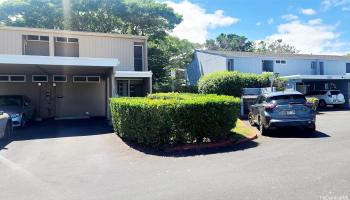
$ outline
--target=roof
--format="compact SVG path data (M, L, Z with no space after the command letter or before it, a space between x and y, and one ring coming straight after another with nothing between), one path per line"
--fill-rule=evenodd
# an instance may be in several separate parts
M298 54L278 53L268 53L248 52L228 51L205 50L195 50L198 52L210 54L227 57L257 57L278 58L290 58L309 59L313 59L334 60L349 60L350 62L350 57L346 56L328 55L305 54Z
M284 76L283 78L290 80L350 80L350 74L345 74L347 75L300 75Z
M26 27L16 27L4 26L0 26L0 30L4 30L21 31L33 32L48 33L60 34L67 35L74 35L89 36L106 37L121 38L138 39L143 40L147 40L147 37L127 34L107 33L96 32L92 32L72 31L67 30L51 29L32 28Z
M74 57L62 57L46 56L42 56L20 55L1 55L0 53L0 64L17 64L30 65L34 65L67 66L87 66L110 67L114 67L118 66L120 62L119 61L118 59L102 58L96 58Z

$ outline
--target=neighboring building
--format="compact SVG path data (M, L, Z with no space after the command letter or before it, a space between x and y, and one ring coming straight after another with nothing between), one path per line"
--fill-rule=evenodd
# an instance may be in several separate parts
M344 56L322 55L292 54L255 53L247 52L212 51L212 50L196 50L192 61L187 69L187 80L189 85L195 85L201 76L214 72L221 71L237 71L247 73L253 73L260 74L264 72L271 72L276 73L288 79L291 85L298 90L304 93L317 89L330 89L331 87L335 87L343 92L347 100L347 105L349 105L350 83L350 58Z
M142 96L152 92L152 73L148 70L147 57L147 38L139 36L85 32L7 27L0 27L0 94L26 95L31 99L36 107L37 118L76 118L96 116L110 117L108 102L109 97L124 96Z

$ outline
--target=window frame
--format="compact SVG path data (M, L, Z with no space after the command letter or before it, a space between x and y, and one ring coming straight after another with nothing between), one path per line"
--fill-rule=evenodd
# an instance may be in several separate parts
M74 38L59 36L55 36L54 39L55 37L55 42L58 43L68 43L75 44L79 44L79 38ZM64 41L60 41L56 40L59 38L63 38L67 39ZM71 39L76 39L77 41L76 42L68 41Z
M31 42L48 42L50 41L50 37L48 35L23 35L25 36L25 40ZM29 39L29 37L27 36L34 36L39 38L35 40L33 39ZM47 37L47 40L43 40L42 37Z
M133 56L134 62L134 71L137 71L135 65L135 47L141 47L141 51L142 53L141 57L142 61L141 71L144 71L145 66L143 65L145 65L144 62L144 45L139 44L135 44L133 45L134 49L133 54L134 52Z
M32 75L32 82L35 83L45 83L49 82L49 80L48 75ZM46 77L46 81L37 81L33 79L36 77Z
M228 58L227 61L227 70L230 71L235 71L234 63L234 59L230 58Z
M58 83L67 83L68 82L68 78L67 75L53 75L53 82ZM58 77L65 77L65 81L56 81L55 78Z
M350 74L350 62L348 63L346 63L346 74Z
M73 78L73 83L100 83L101 81L101 76L86 76L78 75L74 75ZM80 78L83 77L85 78L85 81L77 81L74 79L78 77ZM89 81L89 77L92 77L100 79L97 81Z
M16 75L1 74L0 75L1 76L6 76L8 77L7 81L1 81L0 79L0 82L6 83L11 82L19 82L21 83L26 82L27 78L26 80L26 75L20 75L20 74L18 75L14 74ZM12 77L16 76L14 77L18 76L16 77L23 77L23 80L19 81L16 80L12 80Z

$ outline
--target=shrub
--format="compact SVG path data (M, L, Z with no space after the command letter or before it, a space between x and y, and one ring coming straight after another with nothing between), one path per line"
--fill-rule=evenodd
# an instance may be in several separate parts
M241 96L243 88L255 88L270 87L269 77L273 74L269 73L257 74L246 73L242 73L235 71L233 72L223 71L209 74L204 76L199 80L198 85L198 92L205 94L215 94L237 96ZM279 90L283 90L285 79L279 78L275 81L274 86Z
M172 144L202 142L206 140L214 141L228 137L231 133L230 131L234 128L236 121L239 115L240 99L228 96L189 94L181 94L177 93L165 94L154 94L144 98L112 98L110 102L113 123L115 131L119 136L125 139L138 142L138 143L154 147L159 147Z
M319 99L312 97L308 98L307 97L307 102L314 104L313 105L312 109L313 108L316 112L317 111L319 103Z

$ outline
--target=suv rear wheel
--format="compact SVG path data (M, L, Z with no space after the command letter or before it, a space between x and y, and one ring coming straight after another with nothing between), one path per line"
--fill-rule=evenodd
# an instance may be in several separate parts
M259 130L261 135L266 135L268 131L265 127L261 119L259 119Z

